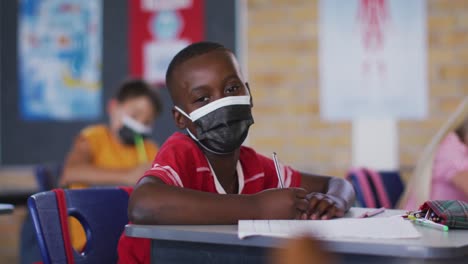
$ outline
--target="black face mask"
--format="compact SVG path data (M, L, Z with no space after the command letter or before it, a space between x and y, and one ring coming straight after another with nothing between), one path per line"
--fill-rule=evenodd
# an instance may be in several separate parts
M176 110L183 114L195 124L197 133L197 138L187 129L190 136L202 147L209 152L220 155L232 153L239 148L247 136L249 128L254 122L251 112L251 100L250 96L229 96L215 101L194 111L189 115L176 106Z
M139 133L124 125L123 127L119 129L119 136L123 143L127 145L135 145L135 136L139 136L144 139L148 138L150 136L148 135Z
M123 126L119 129L118 133L120 138L124 144L129 145L135 145L135 137L140 137L143 139L149 138L151 130L151 129L146 127L130 117L126 116L125 115L122 121L123 121Z

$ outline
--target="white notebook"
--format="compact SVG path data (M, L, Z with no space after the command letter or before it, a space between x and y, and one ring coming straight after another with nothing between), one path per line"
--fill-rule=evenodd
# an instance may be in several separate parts
M410 221L403 220L401 217L387 217L385 218L345 218L330 220L240 220L238 224L238 235L240 239L250 236L271 236L288 237L300 235L311 235L321 239L342 238L365 238L388 239L418 238L421 236Z

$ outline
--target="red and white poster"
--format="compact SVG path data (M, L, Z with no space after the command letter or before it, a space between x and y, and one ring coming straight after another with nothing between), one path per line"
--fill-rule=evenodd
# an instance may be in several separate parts
M426 1L422 0L320 0L319 5L319 48L320 104L322 117L329 120L350 120L359 118L378 119L382 118L405 119L421 119L427 115L427 36Z
M150 82L156 84L160 84L164 83L166 70L171 60L176 53L191 43L200 41L204 39L204 0L129 0L129 19L130 23L129 34L130 74L135 77L141 77Z

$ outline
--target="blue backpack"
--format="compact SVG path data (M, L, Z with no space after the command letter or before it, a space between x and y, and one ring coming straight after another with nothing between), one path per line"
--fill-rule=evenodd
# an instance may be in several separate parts
M378 172L367 168L352 168L347 174L346 179L351 182L355 190L357 201L361 207L378 208L382 207L389 208L395 208L404 188L399 172L397 171Z

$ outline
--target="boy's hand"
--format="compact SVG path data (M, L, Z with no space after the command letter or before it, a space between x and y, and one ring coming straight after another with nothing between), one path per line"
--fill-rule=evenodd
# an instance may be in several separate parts
M283 189L269 189L253 195L255 204L259 211L259 219L300 219L301 215L306 212L308 206L308 202L306 199L307 191L301 188L287 188Z
M306 212L301 215L301 219L322 220L326 220L331 219L335 217L342 217L345 212L345 202L339 198L331 195L320 193L316 193L314 192L307 195L308 204L308 208Z

